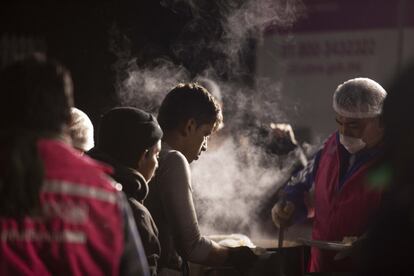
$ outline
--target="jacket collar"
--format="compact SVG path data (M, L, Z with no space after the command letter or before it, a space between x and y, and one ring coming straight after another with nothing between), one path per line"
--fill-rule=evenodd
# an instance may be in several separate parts
M148 185L143 175L133 168L127 167L121 164L107 154L95 147L86 154L97 160L103 162L112 166L114 170L111 176L118 182L122 185L122 190L128 197L132 197L141 202L147 197L148 193Z

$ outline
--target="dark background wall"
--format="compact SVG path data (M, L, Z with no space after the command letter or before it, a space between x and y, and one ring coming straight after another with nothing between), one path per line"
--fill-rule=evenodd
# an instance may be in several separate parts
M129 57L133 57L138 66L146 66L163 57L178 66L184 66L192 77L213 64L222 63L223 53L212 45L221 38L223 31L220 21L226 9L222 9L224 1L200 1L196 14L184 1L123 0L125 1L19 1L1 3L0 10L1 64L6 64L15 53L24 52L34 48L46 51L48 55L60 61L71 70L75 86L75 106L86 111L96 125L100 114L111 107L121 104L116 92L117 77L123 77L116 66L119 57L118 50L128 44ZM254 62L252 52L247 50L242 54L246 56L243 61L248 72L252 71ZM249 74L232 76L225 70L218 70L221 79L237 78L249 82ZM251 39L246 45L246 50L255 46ZM228 1L234 6L240 5L243 1Z

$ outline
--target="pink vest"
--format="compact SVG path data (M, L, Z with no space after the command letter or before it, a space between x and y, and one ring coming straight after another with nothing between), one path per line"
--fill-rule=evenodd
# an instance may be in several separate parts
M87 158L82 157L63 143L50 140L41 140L38 144L40 155L44 163L45 179L41 199L43 213L38 217L28 217L19 220L12 218L0 218L1 241L0 256L0 275L36 275L40 276L57 275L118 275L121 255L123 251L123 223L119 206L117 192L106 178L104 172L104 168Z
M352 176L347 179L339 191L339 146L335 134L328 139L323 150L315 179L315 215L312 235L314 240L337 241L341 241L346 236L360 236L366 231L369 223L379 206L381 198L381 193L377 191L371 190L367 184L366 177L367 172L375 163L379 161L378 158L374 158L357 169ZM333 259L337 252L312 248L309 266L310 272L347 271L353 270L350 260L335 261Z

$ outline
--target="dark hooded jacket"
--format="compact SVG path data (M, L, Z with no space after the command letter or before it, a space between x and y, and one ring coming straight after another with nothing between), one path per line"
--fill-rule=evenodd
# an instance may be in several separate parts
M122 185L122 189L126 196L133 212L134 218L145 250L149 265L151 274L153 276L157 275L157 265L159 257L160 257L161 249L158 237L158 230L149 211L143 204L143 202L148 193L148 185L144 177L137 171L121 164L106 154L95 147L87 153L91 157L99 161L103 162L112 166L114 170L112 176L116 181Z

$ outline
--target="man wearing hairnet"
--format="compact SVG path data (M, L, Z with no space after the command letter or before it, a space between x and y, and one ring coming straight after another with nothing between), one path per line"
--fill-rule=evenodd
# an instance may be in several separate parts
M272 210L272 218L276 226L286 227L302 220L314 211L314 216L312 232L312 239L322 241L341 241L348 237L357 237L362 235L367 229L371 219L379 206L381 198L381 192L373 189L367 182L368 170L378 163L383 158L383 130L380 120L383 102L387 93L377 82L367 78L356 78L347 81L337 87L333 97L333 108L336 114L336 121L339 129L327 139L322 147L304 169L292 177L288 184L284 189L281 197ZM352 271L352 266L349 258L338 260L333 259L338 252L312 247L308 268L310 272L337 272ZM313 190L312 201L312 206L304 203L304 198L311 189Z

